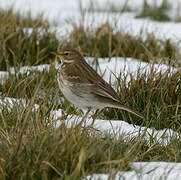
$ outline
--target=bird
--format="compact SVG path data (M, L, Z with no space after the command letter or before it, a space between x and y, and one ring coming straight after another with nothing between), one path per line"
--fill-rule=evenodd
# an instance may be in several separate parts
M87 111L83 117L82 121L86 118L91 110L96 110L94 115L92 117L94 122L98 113L107 107L117 108L123 110L127 111L141 118L145 119L145 116L141 113L133 109L128 106L121 100L119 96L109 83L108 83L88 64L83 57L80 52L74 49L65 49L61 50L51 53L57 56L57 58L61 65L58 69L57 78L59 88L67 100L68 100L73 104L79 108L83 109L87 109Z

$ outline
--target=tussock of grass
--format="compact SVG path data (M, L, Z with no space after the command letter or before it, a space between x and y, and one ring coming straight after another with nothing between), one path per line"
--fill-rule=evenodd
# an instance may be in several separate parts
M76 48L78 47L89 56L102 57L122 56L123 57L131 57L139 59L143 61L149 62L150 60L159 61L172 65L179 64L178 57L181 57L180 53L176 46L170 40L162 41L155 38L154 35L148 34L146 40L144 40L140 37L134 37L128 34L126 34L120 31L115 33L108 23L106 23L100 27L94 32L90 28L86 28L82 26L78 27L75 25L73 25L73 32L69 35L70 41L65 41L61 43L65 47L71 47ZM153 57L150 57L150 53L151 55Z
M125 2L125 4L121 6L117 6L109 2L108 1L108 5L105 7L101 7L95 2L90 2L90 3L89 7L84 11L93 12L102 12L113 13L117 13L130 12L132 11L131 7L128 6L127 2Z
M145 0L141 9L143 10L135 16L138 18L149 18L155 21L165 22L170 21L179 22L181 21L180 12L180 7L178 6L176 10L175 17L171 18L170 16L169 18L169 11L171 10L172 6L167 0L163 0L161 5L159 7L155 4L158 2L155 1L155 3L153 6L149 5L146 0Z
M130 138L125 141L125 136L120 136L117 140L109 134L103 134L89 127L87 128L76 125L72 128L68 128L63 124L58 128L52 130L51 123L52 121L51 116L42 116L44 110L41 105L39 110L35 112L31 112L31 102L24 108L21 106L16 106L9 112L2 111L0 118L1 122L2 122L0 130L0 153L1 167L1 173L0 177L3 178L13 179L13 177L27 179L25 178L39 179L46 178L50 179L55 178L60 178L79 179L88 174L99 172L105 173L112 169L121 170L128 170L128 163L134 161L160 161L158 160L174 161L179 162L180 160L179 150L181 145L179 140L173 139L170 145L166 147L161 146L158 144L154 144L150 147L146 141L141 136L137 138ZM21 140L20 146L17 151L17 147L19 144L19 139L25 119L28 121ZM30 111L29 115L26 113ZM36 91L35 87L34 94Z
M150 61L150 57L147 52L151 54L154 60L158 59L168 64L175 65L179 64L178 58L181 57L180 53L176 46L168 40L164 41L158 40L152 35L148 35L146 40L143 41L140 37L133 37L120 31L115 33L108 23L105 24L100 27L94 32L90 29L86 29L82 26L78 27L75 25L73 25L73 31L66 40L61 40L59 41L56 37L56 33L48 31L49 25L45 22L40 27L38 23L34 25L33 29L25 28L25 24L22 22L26 21L17 20L19 16L14 19L10 19L13 16L11 10L10 13L4 14L2 18L2 22L0 26L1 31L0 36L1 41L0 52L2 55L0 58L0 70L7 70L11 66L36 65L45 63L49 63L53 57L49 52L55 51L60 43L60 47L70 47L75 48L80 47L80 49L88 55L98 57L110 57L115 56L132 57L146 61Z
M5 9L7 10L3 9L0 8L0 16L1 22L2 24L0 25L8 23L16 24L17 26L30 27L40 27L46 24L48 25L48 22L45 21L43 17L44 16L40 14L37 18L32 18L32 16L31 12L30 12L24 16L23 16L18 12L14 12L13 8Z
M54 66L53 63L50 67L49 71L45 70L41 72L35 70L24 74L9 74L9 76L6 80L5 83L0 85L0 91L2 94L2 96L9 97L11 97L19 99L25 99L30 100L33 96L34 90L37 85L42 77L43 75L44 77L41 86L41 87L38 91L38 95L35 100L35 104L36 103L40 105L45 109L46 113L44 114L45 116L50 113L51 108L55 108L53 109L60 108L62 109L66 112L63 112L62 119L65 119L68 114L79 114L79 112L77 112L77 108L76 108L69 103L63 96L58 86L56 77L57 73L57 71Z
M1 161L0 178L13 179L16 175L16 178L49 179L58 178L79 179L89 174L96 173L106 173L112 169L119 170L128 170L129 168L128 163L135 161L170 161L179 162L181 161L179 152L181 144L179 140L173 139L170 145L165 147L158 144L153 144L150 146L141 136L136 138L128 138L125 142L125 137L121 136L116 139L111 134L103 134L89 127L84 128L79 125L76 125L71 128L66 128L65 124L62 124L58 129L52 129L51 124L52 120L51 116L44 117L41 112L45 110L41 107L37 112L31 112L31 103L24 108L21 106L15 106L10 113L3 111L0 116L1 123L0 134L0 159ZM20 145L17 151L17 148L19 144L19 139L22 131L22 127L26 116L27 124L24 130ZM29 115L26 113L30 111Z
M101 118L105 119L122 119L127 122L151 127L155 127L157 129L171 128L175 130L180 131L181 105L181 78L180 80L181 74L179 69L176 71L169 70L164 73L157 73L156 70L152 70L149 76L138 71L137 74L136 80L130 75L131 80L127 85L127 76L120 78L123 76L117 77L117 86L116 88L121 97L123 101L126 101L129 106L143 113L147 116L147 120L143 121L143 120L135 116L123 111L115 109L105 109L101 115L100 113ZM41 88L39 91L39 99L36 101L43 101L44 107L46 107L47 111L53 107L61 108L65 111L64 115L69 114L78 114L77 109L73 106L66 100L64 98L59 90L57 82L56 77L57 70L52 66L49 72L45 71L43 72L33 71L28 75L26 74L17 76L11 75L8 79L5 84L1 85L0 88L1 92L6 96L18 98L26 98L31 99L36 85L40 80L44 76L45 76L42 83Z
M48 28L50 28L48 24L42 20L38 20L42 18L38 16L38 19L32 20L31 16L24 18L18 14L13 14L12 9L6 12L2 11L0 13L1 24L0 25L0 39L1 43L0 48L0 70L7 70L11 66L34 65L36 65L49 62L49 61L52 56L48 53L57 49L58 45L58 41L56 38L55 32L50 32ZM27 26L33 27L28 29Z
M168 0L163 0L162 3L159 7L156 5L156 1L155 0L155 4L154 6L150 6L146 1L147 0L145 0L143 5L142 10L139 15L138 15L135 17L141 18L148 17L154 20L159 21L169 21L171 20L167 14L169 9L171 8L170 4L166 1Z
M11 66L35 65L36 65L49 62L51 55L47 53L51 51L55 51L58 46L58 41L55 36L55 34L50 33L46 28L43 30L33 29L33 31L30 36L28 32L23 28L17 29L17 27L14 27L10 24L1 32L0 37L1 41L0 52L2 56L0 58L0 64L1 70L6 70ZM46 32L42 35L40 35L42 30Z
M181 72L179 68L176 72L169 70L164 73L157 73L155 69L151 72L149 76L146 74L141 74L138 70L137 74L136 81L130 73L131 81L127 84L126 77L122 78L118 77L117 88L121 97L123 101L126 100L127 104L131 107L143 113L147 116L147 119L143 121L143 120L123 111L115 109L105 109L102 115L102 118L111 119L122 119L130 123L146 126L153 127L157 129L171 128L175 130L180 131L181 125L180 127L181 111Z

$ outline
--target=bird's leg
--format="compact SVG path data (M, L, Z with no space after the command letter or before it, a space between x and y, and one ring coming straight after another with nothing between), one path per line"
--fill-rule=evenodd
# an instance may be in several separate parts
M82 123L86 118L91 110L91 108L88 108L87 112L85 114L81 120L80 123L81 125Z
M93 121L92 121L91 125L92 127L94 123L97 116L103 109L104 108L100 109L97 109L96 111L92 116Z

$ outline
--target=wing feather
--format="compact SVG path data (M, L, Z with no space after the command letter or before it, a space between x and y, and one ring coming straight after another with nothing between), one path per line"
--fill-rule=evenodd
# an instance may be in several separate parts
M69 66L69 68L65 69L68 71L65 73L69 75L67 77L70 82L82 85L83 86L89 86L92 93L96 96L103 97L108 99L111 100L111 99L120 103L121 103L120 97L118 95L115 91L107 82L103 80L101 76L99 76L97 72L84 61L81 61L81 62L73 64L74 65Z

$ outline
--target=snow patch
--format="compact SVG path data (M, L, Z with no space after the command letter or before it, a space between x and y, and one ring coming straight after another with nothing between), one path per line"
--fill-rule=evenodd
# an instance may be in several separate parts
M110 178L111 177L115 177L112 179L117 180L123 179L128 180L143 180L162 179L173 180L177 179L181 179L181 163L177 163L161 162L133 162L135 163L130 163L129 165L131 169L130 171L117 171L119 172L113 171L108 174L93 174L86 177L86 180L106 180Z
M28 104L29 102L25 99L19 99L7 97L0 97L0 111L4 111L2 110L5 109L9 111L11 111L11 108L12 110L15 106L19 106L17 107L21 106L25 108ZM32 111L36 111L39 107L39 106L38 104L34 104L32 108Z
M164 146L168 145L172 137L179 138L180 134L175 132L171 129L157 130L153 128L148 128L130 124L121 120L108 120L96 119L93 125L94 128L97 129L103 133L108 132L114 136L112 137L118 138L122 134L127 135L125 136L129 138L132 137L138 137L142 136L150 143L159 143ZM62 117L62 110L60 109L53 112L54 121L54 125L55 127L59 127L62 123L65 123L69 129L75 125L75 124L79 124L81 121L81 117L69 115L66 120L57 120ZM92 121L91 117L89 117L83 122L83 126L87 127L91 125Z
M107 58L99 58L98 60L99 64L99 68L97 70L100 75L103 75L103 77L108 83L110 79L112 83L113 82L117 80L116 78L121 75L121 77L127 76L127 82L131 81L130 80L130 74L134 77L136 78L138 70L141 74L143 73L147 75L149 75L152 69L159 73L163 73L169 70L171 74L172 73L178 70L178 69L162 64L152 64L144 62L142 62L138 60L133 58L113 57L112 56L111 60ZM29 66L31 67L25 66L21 67L18 69L12 67L9 72L4 71L0 71L0 83L3 84L10 74L18 75L19 74L27 74L27 75L32 71L39 71L41 72L45 70L48 71L50 70L50 65L46 64L42 64L44 65L33 66ZM85 57L86 61L90 64L95 59L92 57ZM57 69L60 67L60 63L56 62L52 65ZM95 66L92 67L95 69Z

